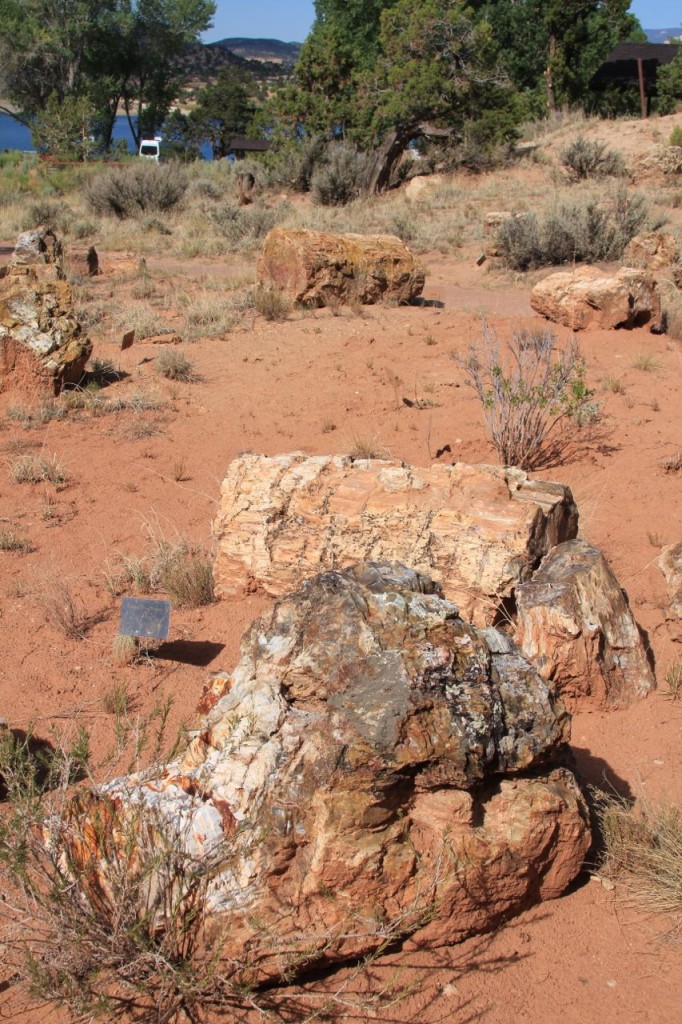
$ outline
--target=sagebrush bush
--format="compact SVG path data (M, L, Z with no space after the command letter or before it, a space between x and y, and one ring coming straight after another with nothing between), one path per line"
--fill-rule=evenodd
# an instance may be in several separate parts
M167 212L178 206L183 199L189 184L186 173L175 164L160 164L153 162L141 162L124 167L113 168L91 179L84 188L84 195L91 208L98 214L114 216L120 219L135 218L151 212Z
M332 143L325 152L324 158L316 167L311 178L311 190L314 201L322 205L335 206L347 204L358 196L361 177L366 166L366 158L348 143Z
M673 129L669 138L669 145L676 147L682 147L682 125L678 125Z
M648 213L645 201L641 195L620 189L609 199L603 202L590 198L585 201L557 204L541 217L533 212L510 217L501 224L497 234L497 249L500 259L511 269L524 271L550 265L620 259L629 241L647 226Z
M625 166L622 156L619 152L609 149L606 144L580 135L561 152L561 159L571 178L576 181L591 178L600 178L610 176L623 176L625 172Z
M586 366L575 340L562 351L556 351L557 336L546 328L515 330L503 353L494 330L484 324L482 344L472 344L466 357L457 359L481 403L484 421L492 442L504 465L530 470L559 464L571 448L575 434L583 424L594 420L598 408L592 400L593 392L586 386Z

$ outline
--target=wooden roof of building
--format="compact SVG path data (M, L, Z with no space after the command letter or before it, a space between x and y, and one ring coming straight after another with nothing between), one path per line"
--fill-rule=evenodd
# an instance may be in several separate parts
M668 43L664 44L642 43L619 43L602 64L593 77L590 84L599 87L615 84L637 83L638 79L638 60L642 61L644 77L648 84L654 84L658 65L669 63L675 58L679 50L679 44Z

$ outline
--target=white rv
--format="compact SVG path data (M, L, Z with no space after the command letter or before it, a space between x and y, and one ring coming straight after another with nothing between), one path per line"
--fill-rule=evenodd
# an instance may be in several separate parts
M160 158L161 142L159 138L149 140L142 139L141 141L138 155L143 158L150 159L158 162Z

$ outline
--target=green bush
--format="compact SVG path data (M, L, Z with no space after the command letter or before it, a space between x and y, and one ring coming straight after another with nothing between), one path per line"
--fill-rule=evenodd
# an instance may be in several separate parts
M601 178L611 176L619 177L625 175L625 166L621 154L616 151L609 150L605 143L589 139L580 135L561 152L561 159L572 180L585 180L591 178Z
M525 271L541 267L576 262L620 259L629 241L647 225L648 214L645 202L641 195L622 189L604 203L591 199L586 201L558 204L543 216L531 213L512 217L502 223L497 234L497 249L501 260L511 269Z
M676 147L682 147L682 126L676 126L672 131L669 140L669 145Z
M366 165L366 159L352 146L346 143L334 143L327 148L323 161L315 169L311 178L311 191L315 202L329 206L345 205L358 196L361 177Z
M116 216L121 219L138 217L151 212L167 212L180 204L188 187L188 180L185 172L174 164L158 164L154 162L141 162L121 168L114 168L92 179L84 188L85 198L93 210L100 215Z

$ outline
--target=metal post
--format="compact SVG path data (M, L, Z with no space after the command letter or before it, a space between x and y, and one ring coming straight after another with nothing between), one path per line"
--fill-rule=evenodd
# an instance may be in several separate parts
M647 100L645 86L643 67L643 59L639 56L637 60L641 108L641 114L642 118L647 118L648 114L647 105Z

